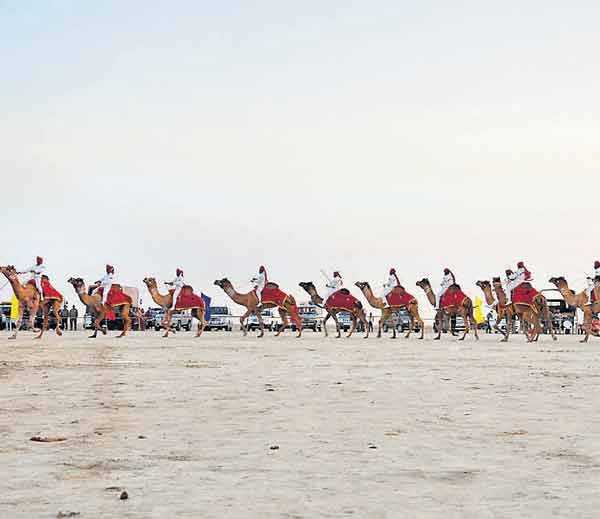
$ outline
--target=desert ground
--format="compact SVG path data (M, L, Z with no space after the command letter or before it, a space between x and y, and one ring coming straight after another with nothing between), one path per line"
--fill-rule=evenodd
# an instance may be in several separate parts
M188 332L163 340L157 332L135 333L121 341L111 336L88 341L86 333L67 333L62 339L50 334L39 343L24 332L17 341L8 341L4 331L0 337L0 459L3 477L0 483L0 518L95 517L284 518L348 517L365 518L430 518L598 517L600 506L600 340L581 345L577 337L561 336L555 344L546 336L532 346L519 336L502 345L497 335L483 335L479 343L444 337L443 341L363 338L337 339L309 332L299 341L289 334L278 338L209 332L197 340ZM35 436L55 442L31 441Z

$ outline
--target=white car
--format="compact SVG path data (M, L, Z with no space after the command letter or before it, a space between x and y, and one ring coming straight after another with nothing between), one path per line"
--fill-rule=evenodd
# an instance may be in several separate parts
M205 330L220 330L229 331L229 332L233 330L233 320L232 316L231 311L228 307L224 306L211 306L210 311L211 316L207 323Z
M275 327L276 319L274 315L273 309L266 309L261 312L261 316L265 329L272 331L276 329ZM255 330L259 328L258 318L253 313L248 319L246 325L248 330Z

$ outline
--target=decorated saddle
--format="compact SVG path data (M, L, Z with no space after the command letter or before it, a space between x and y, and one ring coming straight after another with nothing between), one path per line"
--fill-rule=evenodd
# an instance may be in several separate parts
M106 300L107 305L114 307L121 306L127 304L132 304L132 299L129 295L125 294L120 284L113 284L110 289ZM98 287L97 292L101 297L103 294L103 287Z
M445 308L462 305L462 304L467 297L461 289L459 285L453 285L448 288L442 297L440 304L441 308Z
M43 299L48 300L58 300L63 301L63 296L51 285L48 276L43 275L41 281L42 288L43 294ZM26 283L36 288L35 282L32 278Z
M391 292L386 295L386 299L387 303L390 307L405 307L416 300L414 296L405 291L404 287L395 287Z
M532 306L534 302L535 297L540 293L532 287L530 283L523 283L515 288L512 293L512 302L516 304L524 304Z
M182 287L175 305L175 310L200 309L205 309L205 304L204 299L200 296L195 294L192 287L188 285ZM174 288L168 291L172 294L174 293Z
M286 293L279 289L278 285L274 283L268 283L262 291L261 294L261 300L262 304L270 303L280 307L284 305L289 296Z
M344 310L352 312L354 309L363 307L358 299L350 294L350 292L346 289L342 289L331 294L325 302L325 307L329 310L333 309L340 310Z

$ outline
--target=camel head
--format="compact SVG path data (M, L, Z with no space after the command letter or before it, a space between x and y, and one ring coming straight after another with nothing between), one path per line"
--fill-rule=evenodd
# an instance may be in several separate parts
M431 290L431 285L428 279L429 278L424 278L419 281L416 282L416 286L418 286L424 290L427 291L427 290Z
M368 289L370 290L371 288L368 282L359 282L361 281L355 283L355 284L362 292L364 289Z
M549 279L549 282L556 286L558 288L568 288L568 284L566 280L563 276L558 276L560 277L553 277Z
M5 275L8 279L13 279L17 277L17 273L16 268L12 265L9 265L5 266L0 266L0 272Z
M489 281L487 280L480 280L476 282L476 286L477 286L483 290L485 290L491 288L491 285Z
M314 284L315 283L308 281L310 282L300 282L299 285L302 288L310 295L316 294L316 288Z
M224 290L227 290L228 288L232 288L232 285L230 281L226 278L222 278L222 279L214 281L214 285L218 286Z
M74 288L77 291L84 290L85 288L85 283L83 279L81 278L76 278L70 277L67 282L71 284Z
M157 283L155 278L151 277L148 277L143 279L143 283L146 285L149 290L152 290L157 289Z

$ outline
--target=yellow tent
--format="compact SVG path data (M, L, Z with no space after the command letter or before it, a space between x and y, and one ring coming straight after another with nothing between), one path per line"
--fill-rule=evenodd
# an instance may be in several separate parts
M483 307L483 301L481 297L477 296L474 301L474 317L477 324L481 324L485 322L486 318L485 313Z
M14 294L11 301L11 305L10 318L11 320L15 321L18 319L19 313L19 302L15 295Z

